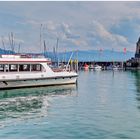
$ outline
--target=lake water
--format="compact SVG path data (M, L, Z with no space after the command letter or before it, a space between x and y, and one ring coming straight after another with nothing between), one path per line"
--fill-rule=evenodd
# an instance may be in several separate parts
M132 71L102 71L98 72L92 71L80 71L78 79L78 85L72 85L62 86L35 88L22 89L8 90L0 91L0 138L61 138L59 139L66 138L70 139L73 138L82 138L80 139L89 138L133 138L140 138L140 72Z

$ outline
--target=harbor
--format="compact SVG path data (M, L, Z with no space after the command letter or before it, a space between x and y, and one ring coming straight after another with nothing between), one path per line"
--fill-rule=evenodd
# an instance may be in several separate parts
M96 68L96 66L100 66L100 69L103 70L114 70L112 69L117 70L139 70L140 68L140 37L136 43L136 46L134 46L135 50L135 55L132 57L126 60L112 60L112 58L109 59L111 60L106 61L102 59L101 61L102 55L101 56L100 52L98 52L100 56L100 60L99 60L81 61L78 60L78 51L75 52L76 56L76 57L73 58L75 59L70 59L69 61L65 62L64 63L62 59L61 62L62 66L67 65L68 62L70 69L70 70L74 70L76 71L84 69L85 70L93 69L94 71ZM126 55L126 52L124 52L124 55ZM56 63L57 63L57 61L53 62Z
M78 56L78 51L75 51L76 56L72 57L75 52L71 52L67 60L67 61L60 60L59 53L52 54L52 59L45 55L46 52L38 54L32 53L24 53L2 54L0 57L0 128L0 138L10 138L14 139L19 138L34 139L38 138L45 139L53 138L66 139L84 138L86 139L93 138L97 139L98 138L139 138L140 128L139 130L140 114L140 105L139 101L140 91L139 85L140 71L139 73L140 65L140 38L136 44L136 49L135 56L127 60L107 60L102 61L100 56L100 61L91 60L79 61ZM127 125L122 125L125 121Z
M140 139L140 47L140 35L139 31L140 27L140 1L131 2L111 1L49 1L4 1L0 3L0 83L0 139Z
M127 68L127 61L110 61L98 62L92 61L79 62L78 59L72 60L72 56L67 62L49 61L52 59L32 57L28 54L19 56L19 55L4 55L4 59L1 57L1 64L5 64L1 68L1 75L5 75L4 81L5 90L0 90L0 138L13 138L11 139L19 138L34 139L39 138L44 139L55 138L64 139L68 138L72 139L79 138L83 138L87 139L92 138L139 138L140 128L139 130L140 113L139 115L140 107L139 98L140 92L139 83L140 73L137 68L135 71ZM14 79L14 74L20 74L13 89L8 89L9 84L11 87L7 73L12 73L11 80ZM42 68L38 69L32 66L32 64L39 64L45 65L46 70L43 74ZM40 75L45 74L41 82L37 79ZM26 65L28 60L27 72L22 65ZM59 73L62 73L61 78L55 79ZM51 71L52 76L48 78L48 70ZM32 81L27 82L30 75L32 77ZM75 76L71 83L72 78L71 71ZM33 70L40 70L34 74ZM54 86L49 86L51 81ZM55 74L54 81L51 80ZM19 84L24 84L24 88ZM18 83L21 88L17 88ZM126 125L121 125L126 121ZM16 64L16 67L10 67ZM7 56L11 57L6 60ZM5 65L9 64L9 68ZM7 78L9 82L5 82ZM29 82L31 84L29 89ZM66 79L64 76L66 73Z
M113 69L113 65L114 66L118 67L119 70L125 70L126 66L125 68L126 62L124 61L125 62L120 61L108 62L110 61L104 62L99 61L101 62L97 62L93 61L92 63L92 61L88 62L90 61L86 61L84 62L78 62L78 70L82 70L86 69L84 70L90 69L88 70L93 69L93 71L96 65L101 66L101 69L104 70L112 70ZM77 63L71 63L70 65L71 69L76 69L76 67Z

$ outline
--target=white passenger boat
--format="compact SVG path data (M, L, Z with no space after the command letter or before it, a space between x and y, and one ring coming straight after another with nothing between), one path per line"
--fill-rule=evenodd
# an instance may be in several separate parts
M102 66L96 65L94 66L94 70L99 71L103 70L102 69Z
M42 86L53 85L72 84L76 83L77 77L78 76L76 72L72 71L62 70L56 70L56 68L54 72L49 66L49 65L51 62L51 60L46 58L36 58L30 57L30 58L24 55L1 55L0 60L0 89L16 88L27 87L33 87Z

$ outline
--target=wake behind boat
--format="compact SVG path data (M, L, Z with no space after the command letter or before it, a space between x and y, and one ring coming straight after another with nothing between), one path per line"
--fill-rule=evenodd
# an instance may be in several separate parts
M78 76L76 72L72 71L68 71L65 69L58 70L52 71L54 70L50 68L49 64L51 64L51 60L47 58L37 57L38 58L29 57L25 55L1 55L0 62L0 89L16 88L25 87L33 87L40 86L55 85L72 84L76 83L77 77Z

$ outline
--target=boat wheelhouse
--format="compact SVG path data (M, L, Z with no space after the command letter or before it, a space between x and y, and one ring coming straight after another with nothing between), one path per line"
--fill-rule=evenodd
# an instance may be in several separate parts
M60 70L56 71L57 70L53 71L53 70L49 65L51 64L51 60L50 59L41 57L42 56L37 57L33 57L26 55L1 55L0 62L0 89L16 88L25 87L31 87L53 85L72 84L76 83L77 77L77 73L73 71Z

